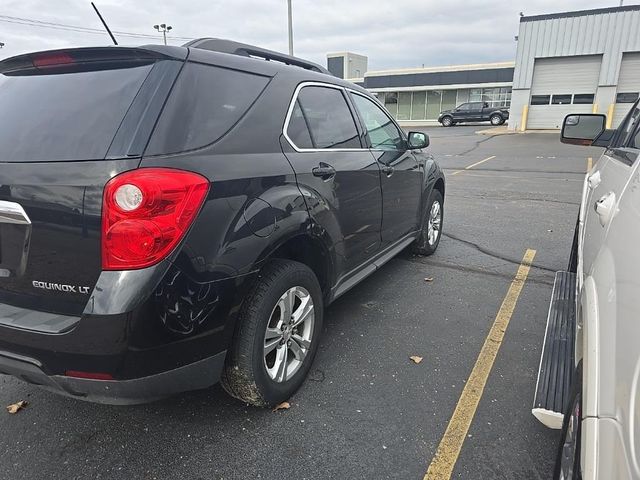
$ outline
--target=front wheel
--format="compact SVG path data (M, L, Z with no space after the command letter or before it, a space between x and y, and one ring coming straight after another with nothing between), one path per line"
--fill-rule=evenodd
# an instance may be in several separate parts
M490 123L495 126L502 125L500 124L504 123L504 120L501 115L497 114L495 114L490 117Z
M443 197L440 191L433 189L424 210L423 215L422 228L412 247L415 253L426 256L431 255L436 251L441 237L443 222L444 205Z
M229 394L249 404L257 406L272 406L289 398L302 384L310 368L317 350L323 322L322 292L315 274L306 265L293 261L276 259L268 263L260 273L256 284L245 299L240 312L232 346L228 354L221 381L224 388Z
M453 125L453 121L452 117L448 116L446 116L441 119L441 124L445 127L449 127Z
M581 415L582 405L581 399L582 379L582 369L580 364L575 374L569 402L564 417L560 443L558 449L554 474L554 480L577 480L581 479L580 468L581 428L582 417Z

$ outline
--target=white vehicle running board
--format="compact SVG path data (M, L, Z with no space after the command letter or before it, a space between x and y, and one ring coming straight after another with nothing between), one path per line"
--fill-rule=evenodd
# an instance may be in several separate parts
M549 428L554 429L561 429L563 424L564 416L562 413L552 411L541 408L533 408L532 413L540 422Z

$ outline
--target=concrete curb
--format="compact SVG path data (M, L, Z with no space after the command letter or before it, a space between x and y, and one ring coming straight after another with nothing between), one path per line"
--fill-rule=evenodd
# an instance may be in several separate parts
M497 127L481 130L475 131L475 134L486 135L490 136L503 135L526 134L534 133L553 134L559 134L561 130L557 129L535 130L518 131L520 130L508 130L506 126Z

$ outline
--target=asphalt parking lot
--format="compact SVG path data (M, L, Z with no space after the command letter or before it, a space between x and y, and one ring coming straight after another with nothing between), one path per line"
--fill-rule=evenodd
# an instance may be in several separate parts
M595 162L600 150L560 145L557 134L476 135L477 126L422 129L431 135L431 150L447 173L443 240L434 257L416 257L407 250L326 310L324 338L309 380L291 400L291 409L275 412L245 406L227 396L219 386L143 406L119 407L90 404L44 392L8 377L0 376L0 405L27 399L29 406L15 416L0 412L0 478L13 480L93 478L294 479L420 479L426 474L483 344L527 249L537 251L471 424L453 471L453 478L476 479L510 478L547 479L551 474L559 434L540 425L530 412L554 271L566 268L583 178L591 156ZM424 357L418 365L408 360L411 354Z

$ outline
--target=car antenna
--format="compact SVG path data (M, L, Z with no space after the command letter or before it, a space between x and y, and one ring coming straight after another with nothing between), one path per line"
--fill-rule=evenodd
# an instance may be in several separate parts
M118 45L118 43L115 38L96 6L92 1L91 4L96 13L104 26L107 32L116 46Z

